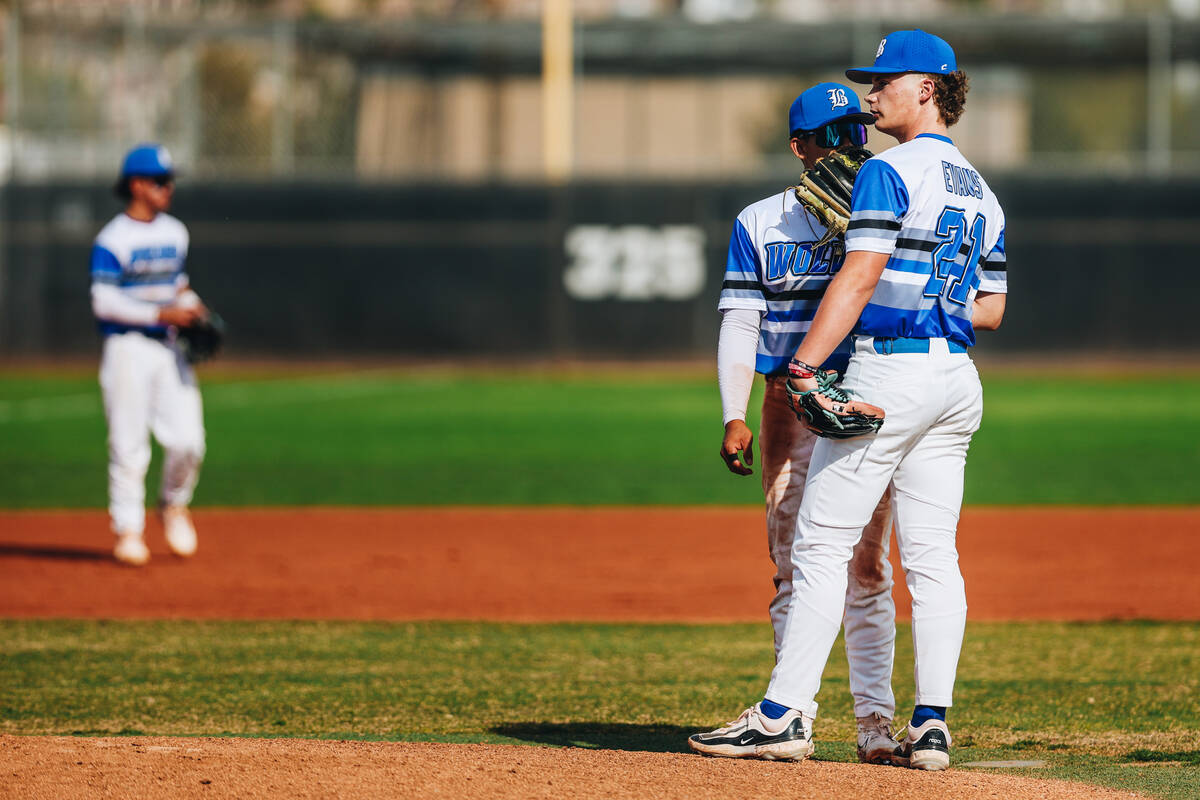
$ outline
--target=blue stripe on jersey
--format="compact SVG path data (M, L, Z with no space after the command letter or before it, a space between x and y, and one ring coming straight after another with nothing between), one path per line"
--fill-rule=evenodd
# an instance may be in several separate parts
M92 278L100 282L114 284L118 282L122 271L121 266L116 256L110 251L99 245L94 245L91 254L91 263L90 267Z
M790 322L811 322L815 316L818 307L814 304L798 306L791 302L783 303L768 302L771 309L770 319L775 322L785 323Z
M865 306L854 332L859 335L907 338L945 338L968 347L975 346L975 336L971 322L967 319L949 315L940 304L919 310L901 309L870 303Z
M152 338L161 339L167 335L168 327L159 325L145 326L128 325L104 320L97 320L98 329L103 336L133 332L140 332Z

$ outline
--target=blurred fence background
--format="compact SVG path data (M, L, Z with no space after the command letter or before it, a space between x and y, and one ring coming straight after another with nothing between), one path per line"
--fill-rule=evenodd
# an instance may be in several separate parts
M231 353L300 357L364 354L412 357L466 354L651 356L712 354L718 320L714 309L732 220L742 206L793 183L800 164L787 153L785 115L789 100L813 81L842 78L845 66L870 63L883 33L920 26L949 39L972 82L965 119L951 133L997 191L1007 211L1013 299L1005 329L982 346L1009 351L1184 349L1200 345L1194 326L1184 328L1184 299L1199 287L1195 227L1200 205L1200 0L852 0L574 0L567 173L548 174L543 109L543 4L529 0L97 1L0 2L4 44L0 140L0 355L47 356L89 353L98 349L87 302L87 256L92 236L120 208L108 192L123 152L139 140L163 141L183 169L174 211L191 226L193 283L232 325ZM870 147L883 150L891 141L873 133Z

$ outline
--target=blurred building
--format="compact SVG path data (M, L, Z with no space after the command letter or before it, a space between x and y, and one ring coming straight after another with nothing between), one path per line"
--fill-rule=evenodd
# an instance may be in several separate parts
M213 177L332 177L362 179L537 180L543 167L540 4L534 0L335 0L98 2L8 1L0 15L4 46L0 170L19 180L108 174L120 153L134 140L163 139L193 175ZM988 170L1196 170L1200 164L1200 0L843 0L574 0L573 170L580 178L756 176L788 168L782 109L811 81L839 78L849 62L870 63L880 35L898 27L924 26L952 40L973 83L959 138L969 157Z

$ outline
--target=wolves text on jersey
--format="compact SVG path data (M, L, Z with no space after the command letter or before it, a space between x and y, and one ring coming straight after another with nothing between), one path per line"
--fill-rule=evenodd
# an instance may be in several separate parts
M774 282L786 278L790 273L792 276L829 274L838 270L844 258L844 247L841 243L834 241L813 250L813 242L777 242L764 245L767 258L763 278L763 282Z

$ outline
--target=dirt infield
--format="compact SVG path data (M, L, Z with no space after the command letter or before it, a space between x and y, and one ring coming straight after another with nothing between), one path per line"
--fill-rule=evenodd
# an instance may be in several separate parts
M111 561L105 515L97 511L0 512L0 617L395 619L763 621L772 590L761 512L755 509L318 509L198 510L195 515L200 537L199 554L188 562L169 556L155 520L147 533L154 558L146 569L123 568ZM1195 564L1200 562L1200 509L1000 509L965 509L958 541L972 620L1200 619L1200 592L1195 591ZM909 597L902 583L896 591L901 616L908 615Z
M761 512L754 509L465 509L317 510L199 510L200 552L186 562L168 555L157 522L148 530L153 562L141 570L112 562L105 516L100 512L0 512L0 617L586 620L764 621L771 588ZM111 797L439 797L496 799L759 797L824 798L929 796L948 799L1031 798L1078 800L1138 796L1089 786L954 769L941 774L817 761L797 765L701 758L683 754L505 746L150 737L92 738L0 736L0 796L38 798ZM967 509L958 537L973 619L1200 619L1200 594L1194 591L1194 565L1200 558L1200 512L1191 510ZM908 596L902 585L896 589L901 614L907 616Z
M860 797L934 797L944 800L1039 798L1045 800L1111 800L1138 796L1079 784L958 771L930 775L902 769L824 762L795 764L708 759L690 755L504 746L188 738L32 738L0 736L0 792L11 786L24 798L272 797L305 798L360 797L562 800L566 798L601 797L613 800L689 800L706 797L774 797L801 800Z

